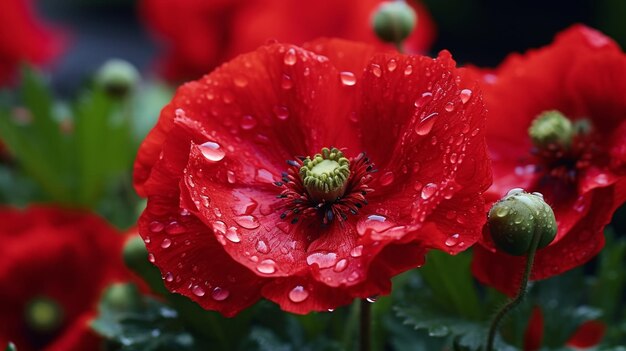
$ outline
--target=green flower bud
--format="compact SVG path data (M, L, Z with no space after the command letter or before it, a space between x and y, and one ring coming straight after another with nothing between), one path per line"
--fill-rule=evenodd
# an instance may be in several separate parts
M140 74L134 66L128 62L120 59L110 59L101 66L96 75L96 83L109 94L114 97L124 97L136 87L140 79Z
M137 311L141 309L142 305L141 297L137 288L134 284L117 283L109 286L106 290L103 297L103 301L114 310L123 311Z
M488 214L488 225L491 236L497 248L511 255L519 256L528 254L531 249L532 240L534 235L540 235L538 248L546 247L554 240L557 230L556 220L552 209L544 200L540 193L528 193L520 189L512 189L507 195L493 205Z
M371 20L374 31L381 40L392 43L400 43L408 37L416 26L417 16L414 10L404 1L388 1L380 4L375 10Z
M28 303L25 313L25 319L28 326L34 331L41 333L51 333L59 329L63 323L64 317L63 310L57 302L47 297L37 297Z
M546 111L537 116L530 126L528 131L532 141L535 146L541 149L544 149L552 145L556 145L567 148L570 146L575 133L575 128L571 121L561 113L555 110L550 111Z

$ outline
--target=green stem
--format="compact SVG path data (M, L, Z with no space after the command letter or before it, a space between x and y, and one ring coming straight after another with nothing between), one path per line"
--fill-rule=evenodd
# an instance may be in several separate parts
M362 299L360 303L360 351L371 351L371 303L364 299Z
M487 345L487 351L493 351L493 349L496 333L500 323L505 316L522 302L527 292L527 286L532 269L535 256L541 236L535 232L527 258L525 270L523 274L521 283L517 295L502 307L495 316L491 323L488 336Z

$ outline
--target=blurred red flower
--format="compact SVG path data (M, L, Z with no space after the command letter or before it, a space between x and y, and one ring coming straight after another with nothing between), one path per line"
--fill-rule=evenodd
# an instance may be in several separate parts
M612 40L596 30L578 24L559 34L551 45L522 55L513 54L493 71L472 70L473 75L480 78L488 111L487 139L494 172L494 183L487 193L488 201L495 201L512 188L520 187L530 192L541 192L554 210L558 226L557 236L549 246L538 251L531 276L532 280L544 279L564 272L586 262L600 251L604 244L603 230L615 210L625 199L626 123L626 57ZM519 284L526 258L510 256L497 250L486 235L474 251L473 271L478 279L508 294L514 294ZM536 117L546 111L558 111L567 118L559 119L561 126L571 127L571 135L553 126L548 127L566 136L565 142L548 143L543 147L532 144L528 129Z
M98 350L100 339L89 329L88 322L95 316L97 303L104 287L117 280L127 278L128 274L122 264L121 253L124 237L102 219L90 213L66 210L53 207L40 207L34 206L24 210L0 208L0 237L2 241L0 250L0 345L6 345L8 341L14 342L20 351L37 350L53 351Z
M607 326L603 322L595 320L590 320L581 324L567 340L565 346L573 349L580 350L594 347L600 344L605 334ZM534 307L524 335L524 351L535 351L540 350L543 343L544 327L544 320L543 313L540 307Z
M239 54L250 51L272 39L290 43L299 44L324 36L375 43L381 43L375 36L369 24L371 13L382 0L351 0L345 1L327 0L307 1L273 0L141 0L140 10L147 25L157 38L161 39L167 46L167 54L162 61L162 72L167 79L177 81L199 78L219 65ZM421 53L428 49L434 38L434 25L425 7L416 1L410 1L418 16L417 30L407 39L406 49L410 52Z
M327 310L350 302L353 298L387 294L391 290L390 277L424 263L425 250L433 248L454 254L474 244L484 221L482 192L490 185L490 173L482 131L485 112L479 91L458 84L459 74L448 51L435 58L376 52L373 46L334 39L314 42L301 47L279 44L268 45L230 61L202 79L182 85L142 145L135 166L135 188L149 199L138 228L147 245L151 260L161 269L168 289L191 298L205 308L231 316L264 297L279 304L283 310L298 313ZM323 193L301 179L300 167L309 162L297 156L312 155L328 145L339 148L349 162L350 177L337 180L345 187L337 193ZM328 152L315 161L337 170Z
M34 64L42 64L47 62L61 50L61 42L59 34L55 32L42 23L34 14L33 7L30 0L3 0L0 4L0 86L11 81L19 64L23 62Z

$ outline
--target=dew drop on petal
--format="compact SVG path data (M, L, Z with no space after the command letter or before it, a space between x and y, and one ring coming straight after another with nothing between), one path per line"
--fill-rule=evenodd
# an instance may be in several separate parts
M339 73L342 84L346 86L354 86L356 83L356 78L354 74L354 73L348 71L344 71Z
M148 228L151 232L156 233L158 233L162 231L165 227L166 226L162 223L157 221L154 221L150 223Z
M470 99L472 95L472 90L468 89L462 89L460 93L460 98L463 104L467 103Z
M309 292L302 286L298 285L291 290L288 295L290 300L295 303L298 303L303 301L307 299L309 295Z
M227 234L226 233L226 224L222 221L215 221L212 226L213 230L217 233L223 235Z
M239 243L241 240L238 234L237 229L236 227L231 227L226 231L225 236L228 240L234 243Z
M228 298L230 293L229 292L228 290L223 288L217 287L216 287L212 290L211 295L211 296L214 300L218 301L222 301Z
M241 117L241 122L240 124L242 129L246 130L250 130L254 128L257 124L257 121L253 116L249 115L245 115Z
M429 183L425 185L424 185L421 192L421 198L425 200L429 199L430 198L434 195L437 190L437 185L433 183Z
M405 68L404 73L404 75L409 76L407 75L411 75L413 71L413 67L411 65L407 65Z
M377 64L372 63L370 67L371 69L371 71L376 77L380 78L382 74L382 70L380 66Z
M419 109L420 108L430 101L431 101L433 96L431 92L425 92L415 101L414 106Z
M276 117L280 120L284 120L288 119L289 115L289 110L284 106L280 106L278 105L273 108L273 111Z
M391 72L395 71L395 70L397 67L397 61L394 59L390 59L387 64L387 69Z
M366 298L366 301L369 303L373 303L377 301L378 297L379 296L373 296Z
M192 292L193 294L199 297L201 297L205 295L205 292L203 288L197 285L195 285L194 287L193 285Z
M363 245L359 245L357 246L356 246L351 250L350 255L355 258L359 257L362 255L363 249Z
M266 254L270 251L268 246L263 240L259 240L256 245L255 247L258 252L262 254Z
M382 174L379 181L382 186L387 186L393 183L394 179L394 173L390 171L386 172L387 173Z
M229 170L228 172L227 170L227 180L229 184L234 184L236 180L234 172Z
M283 74L281 82L281 87L282 89L287 90L291 89L293 86L293 82L290 76L285 74Z
M435 119L435 117L439 114L436 112L434 112L430 114L421 119L417 124L415 128L415 131L418 135L423 136L429 134L432 129L434 125Z
M237 224L243 228L248 229L254 229L259 228L260 224L258 220L255 216L249 215L241 215L243 216L238 216L234 218Z
M334 269L332 269L336 272L341 272L345 270L347 268L348 264L348 263L347 259L341 259L336 263Z
M203 156L208 160L213 162L217 162L222 160L226 156L224 151L219 144L210 141L202 144L198 146Z
M165 248L169 248L170 247L172 243L170 239L166 238L162 240L161 247L165 249Z
M276 272L276 266L275 262L271 259L265 259L258 264L256 268L260 273L269 274Z
M148 256L148 261L152 263L156 262L155 261L155 258L153 254L151 253L149 253Z
M165 228L166 233L171 235L175 235L184 233L186 230L185 226L176 221L171 221Z
M444 108L447 112L453 112L455 108L455 106L453 102L450 102L446 103L446 104Z
M233 78L234 85L242 88L247 86L248 85L248 81L246 77L240 76Z
M316 252L309 255L306 260L308 265L318 264L319 268L321 269L333 267L337 261L337 254L333 252Z
M296 53L294 48L291 48L285 52L284 59L283 61L285 65L292 66L296 64L297 60L297 58Z
M447 238L445 241L445 245L449 247L456 246L459 241L460 234L456 233Z
M167 272L163 278L164 280L168 282L172 282L174 279L174 277L172 273L171 272Z

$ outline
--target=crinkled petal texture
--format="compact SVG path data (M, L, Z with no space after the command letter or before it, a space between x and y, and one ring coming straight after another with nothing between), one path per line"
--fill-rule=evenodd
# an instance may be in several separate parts
M171 103L163 109L158 123L142 144L135 165L135 188L149 203L138 224L154 263L161 269L168 288L191 298L204 307L231 316L263 297L278 303L284 310L299 313L322 311L349 303L354 298L390 293L390 277L424 263L425 250L435 248L454 254L472 245L479 238L484 206L481 194L491 183L483 133L485 110L477 88L458 86L459 77L449 53L443 52L437 59L376 52L371 46L338 40L321 40L299 47L275 43L236 58L200 80L181 85ZM380 171L374 173L366 203L358 212L323 225L318 215L300 217L297 222L281 218L286 200L276 196L283 190L275 184L296 156L312 155L329 146L339 147L350 158L365 152Z
M9 341L14 342L19 350L94 350L99 348L100 339L89 329L88 323L95 313L102 289L109 284L130 277L121 260L123 236L102 219L89 213L72 211L51 207L31 207L25 210L0 208L0 237L3 243L0 247L0 330L0 344L5 345ZM47 298L56 302L63 311L63 322L60 328L51 333L41 334L29 329L24 316L28 304L37 298Z
M522 55L511 55L498 69L487 71L469 69L469 76L480 79L488 109L487 140L493 164L494 183L486 195L487 201L495 201L512 188L522 187L529 191L540 191L554 210L559 228L555 241L537 253L531 279L543 279L566 271L584 263L600 251L604 242L602 231L614 212L626 199L624 189L626 139L623 132L626 124L626 57L612 40L592 29L581 25L576 25L559 34L551 45ZM539 166L531 153L532 146L527 131L534 118L542 112L557 109L573 121L585 119L591 123L594 143L587 151L592 157L583 164L574 159L568 181L550 176L548 167ZM524 257L514 257L497 251L486 235L475 251L473 271L479 280L509 294L514 294L520 281L524 263Z
M59 53L61 46L61 38L60 34L46 27L34 14L31 1L19 0L4 0L0 5L0 22L3 28L0 32L0 85L10 82L14 75L20 63L24 61L34 64L43 64Z
M336 37L381 45L381 41L376 38L370 24L371 12L383 1L379 0L327 0L307 1L273 0L141 0L140 5L141 12L147 25L167 46L166 56L162 60L163 74L170 80L196 79L222 63L242 53L250 51L272 40L301 44L321 36ZM426 8L421 3L411 2L417 14L419 24L413 34L407 39L406 48L412 52L426 52L434 40L435 30L434 24Z

